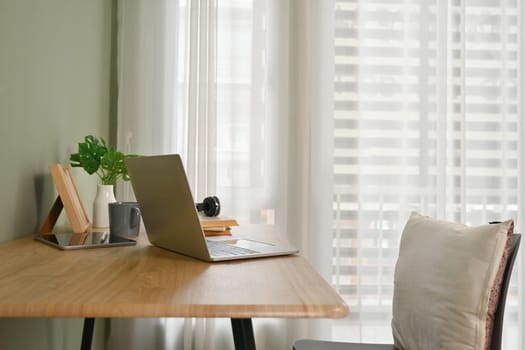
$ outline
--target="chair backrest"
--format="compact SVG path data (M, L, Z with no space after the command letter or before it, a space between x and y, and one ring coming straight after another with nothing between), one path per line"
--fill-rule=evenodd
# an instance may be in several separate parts
M513 267L519 247L521 238L521 234L513 234L512 244L503 277L498 304L495 315L492 333L491 344L490 350L500 350L502 345L502 341L503 323L505 306L508 288L512 273Z

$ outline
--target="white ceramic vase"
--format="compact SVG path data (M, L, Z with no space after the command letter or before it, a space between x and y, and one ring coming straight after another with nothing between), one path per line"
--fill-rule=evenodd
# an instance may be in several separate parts
M97 192L94 200L93 207L93 216L92 225L94 228L105 229L109 229L109 215L108 204L116 201L114 194L114 185L102 185L98 184L97 187Z

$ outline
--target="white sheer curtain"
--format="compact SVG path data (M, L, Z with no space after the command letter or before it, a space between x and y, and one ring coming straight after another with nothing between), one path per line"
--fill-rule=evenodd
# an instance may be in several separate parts
M196 201L214 193L220 197L224 215L236 217L240 223L258 223L275 224L300 248L329 280L331 271L331 191L332 167L333 5L332 1L230 0L127 0L119 2L119 82L118 145L128 153L148 154L181 153ZM163 320L111 320L108 348L141 349L145 348L224 349L233 347L229 320L167 319ZM310 334L330 336L329 329L319 323L264 319L254 319L258 349L290 348L293 339ZM118 193L119 198L132 198L130 186L123 186Z
M517 0L392 1L346 0L200 0L128 0L119 2L119 103L118 146L130 153L148 154L181 152L196 200L215 193L221 198L225 214L237 217L241 223L266 223L278 225L346 299L352 309L349 318L340 321L296 322L277 320L255 320L257 340L260 349L288 348L292 340L303 335L367 342L391 341L390 322L393 272L400 232L410 211L476 225L492 220L515 218L518 230L522 227L524 190L522 168L525 147L522 117L523 85L523 5ZM231 333L226 320L163 320L111 321L110 348L231 348ZM522 332L525 307L521 298L525 269L517 268L507 305L504 341L507 349L523 348ZM126 187L119 189L121 197L132 195Z
M172 1L146 1L134 0L120 2L119 63L119 97L118 142L129 153L151 154L175 152L183 156L188 174L196 199L214 193L220 194L226 214L235 213L239 219L254 222L273 222L277 192L275 189L284 173L280 164L286 164L288 142L287 87L288 81L287 52L282 50L280 40L288 40L287 18L282 20L281 11L288 11L286 2L262 1Z

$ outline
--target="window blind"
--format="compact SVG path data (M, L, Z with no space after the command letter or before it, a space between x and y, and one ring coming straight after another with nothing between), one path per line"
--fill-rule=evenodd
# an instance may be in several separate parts
M335 5L336 26L335 33L334 123L333 262L332 282L348 303L352 312L342 325L334 327L334 337L363 341L389 341L394 268L397 257L400 234L411 211L473 225L512 218L519 224L521 219L518 207L519 199L521 109L520 100L520 5L518 1L467 0L437 1L336 0ZM507 307L507 317L517 333L518 290L515 282L511 287Z

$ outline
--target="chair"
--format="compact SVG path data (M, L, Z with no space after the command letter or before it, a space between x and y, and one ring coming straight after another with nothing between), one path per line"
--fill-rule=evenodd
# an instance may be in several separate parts
M490 350L501 350L504 312L508 287L512 272L513 267L519 247L521 238L521 234L513 234L512 243L502 282L500 296L497 306L492 333ZM346 343L303 339L295 342L293 349L296 350L396 350L393 344L374 344Z

